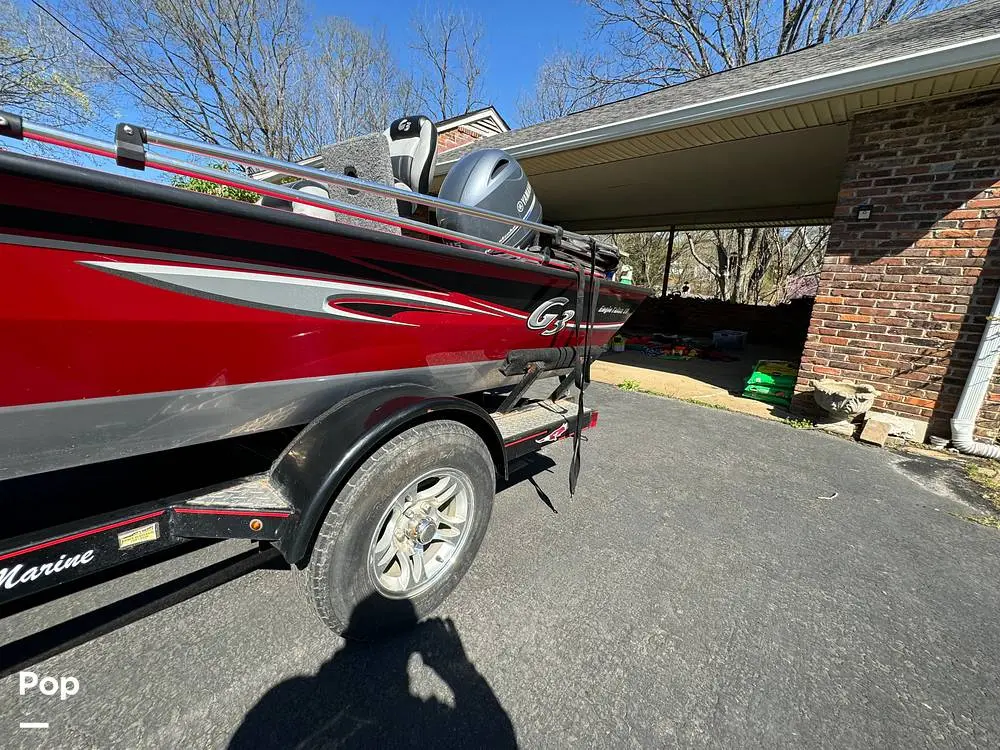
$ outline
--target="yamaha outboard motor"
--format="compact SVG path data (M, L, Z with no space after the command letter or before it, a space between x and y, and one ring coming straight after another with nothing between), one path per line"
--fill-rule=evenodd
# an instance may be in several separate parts
M521 166L509 155L500 149L486 149L472 152L461 158L448 172L439 191L439 197L465 205L474 206L534 222L541 222L542 209ZM536 232L527 228L441 209L437 209L438 224L445 228L478 237L488 241L525 249L534 242Z

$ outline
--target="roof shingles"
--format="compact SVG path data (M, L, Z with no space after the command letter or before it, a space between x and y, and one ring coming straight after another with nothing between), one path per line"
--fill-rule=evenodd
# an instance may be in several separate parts
M727 97L754 90L895 58L977 39L1000 31L1000 0L980 0L924 17L822 44L687 82L491 137L489 147L504 149ZM447 152L441 163L453 162L476 147L474 143Z

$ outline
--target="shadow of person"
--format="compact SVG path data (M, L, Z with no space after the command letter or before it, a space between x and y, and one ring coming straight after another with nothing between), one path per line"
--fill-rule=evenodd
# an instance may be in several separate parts
M451 619L432 618L386 640L369 644L352 638L360 624L386 614L386 600L373 594L361 602L353 611L344 646L312 676L297 676L272 687L249 712L229 743L230 750L273 748L304 750L324 750L328 748L426 748L439 741L453 747L514 748L518 745L512 723L486 680L469 660ZM429 668L452 695L422 697L411 692L411 673L420 678L421 693L438 680L426 677ZM416 621L412 606L407 600L390 604L408 610L399 614ZM417 654L425 669L414 663Z

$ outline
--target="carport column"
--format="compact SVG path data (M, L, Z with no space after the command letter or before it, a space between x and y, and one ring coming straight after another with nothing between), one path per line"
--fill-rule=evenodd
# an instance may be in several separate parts
M669 284L669 276L672 264L675 230L675 226L670 226L669 230L667 255L666 257L661 293L661 297L666 297Z
M859 114L852 123L847 160L796 389L796 404L805 409L811 401L809 381L824 377L872 383L881 393L874 410L894 416L920 440L928 426L930 434L949 436L948 422L956 406L1000 280L1000 93L990 91ZM1000 435L1000 373L993 382L977 426L980 439ZM865 221L857 210L870 205L872 215Z

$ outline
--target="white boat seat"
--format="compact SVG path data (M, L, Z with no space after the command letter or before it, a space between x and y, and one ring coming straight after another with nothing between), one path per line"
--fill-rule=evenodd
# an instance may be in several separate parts
M425 116L417 115L399 118L393 122L384 133L388 141L392 172L397 187L404 187L421 194L428 194L437 156L437 131L433 122ZM413 216L419 208L418 204L398 200L398 209L401 216L408 218Z
M337 213L333 211L269 196L263 195L256 203L267 207L290 211L294 213L337 222ZM331 197L328 189L323 185L317 182L309 180L299 180L283 186L328 199Z

